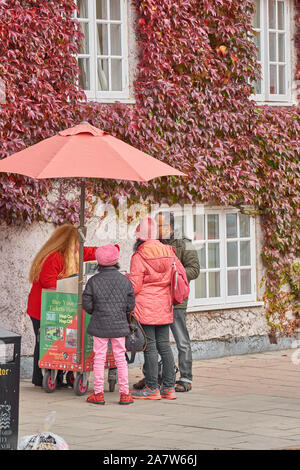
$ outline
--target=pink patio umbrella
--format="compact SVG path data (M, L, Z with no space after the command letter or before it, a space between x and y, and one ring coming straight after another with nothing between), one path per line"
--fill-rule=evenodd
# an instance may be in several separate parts
M83 248L86 230L84 223L85 197L85 177L136 181L145 182L157 177L170 175L185 176L183 173L97 128L88 123L84 122L73 127L60 132L56 135L14 154L0 161L0 172L15 173L38 179L53 178L81 178L81 193L79 239L80 244L79 255L78 304L78 324L77 359L79 363L81 359L80 341L81 335L82 289L83 279Z

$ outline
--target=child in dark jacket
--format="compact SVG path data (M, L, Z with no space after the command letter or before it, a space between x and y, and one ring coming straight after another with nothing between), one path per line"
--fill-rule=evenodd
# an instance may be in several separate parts
M98 404L105 404L104 397L104 369L106 357L108 340L111 340L114 357L117 366L119 383L120 397L120 404L129 404L134 402L129 392L128 375L128 367L126 359L125 338L130 331L128 322L131 312L135 306L135 298L133 288L129 279L118 271L119 246L108 244L97 249L95 254L99 267L99 272L89 279L83 293L83 309L88 313L92 315L90 323L86 332L93 336L94 364L94 392L87 398L87 402Z

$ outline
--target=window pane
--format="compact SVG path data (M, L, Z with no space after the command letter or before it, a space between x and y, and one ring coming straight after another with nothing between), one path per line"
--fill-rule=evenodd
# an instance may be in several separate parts
M116 55L120 56L122 55L121 44L121 25L111 24L110 28L111 48L111 55Z
M89 59L87 58L78 58L78 64L81 72L79 76L79 83L81 87L85 90L89 90L90 88L90 76L89 63Z
M277 94L277 69L276 65L270 65L270 94Z
M112 90L115 91L122 91L122 60L112 59L111 62L111 70L112 78L111 76Z
M176 233L178 238L184 235L186 231L186 217L182 216L175 216L174 219L174 229Z
M219 237L219 216L217 215L213 215L209 214L208 216L207 214L207 225L208 239L218 239Z
M244 214L240 214L239 216L240 228L240 237L250 237L250 216Z
M276 0L268 0L269 6L269 28L271 29L275 29L276 27Z
M251 264L250 247L250 241L241 241L240 244L240 265L243 266L248 266Z
M90 24L81 22L80 25L81 32L84 34L84 38L81 41L79 49L79 54L89 54L89 25Z
M251 294L251 270L241 270L240 274L241 276L241 293L242 295Z
M207 296L207 290L206 273L200 273L199 277L195 280L195 297L198 298L206 298Z
M206 253L205 244L203 244L201 248L197 249L198 258L199 260L201 270L206 268Z
M238 242L227 242L227 266L229 267L233 267L238 266Z
M96 37L97 43L97 54L100 55L108 55L108 29L107 24L97 24L97 39Z
M255 32L254 38L255 44L258 50L257 53L257 58L259 62L261 59L261 36L260 32Z
M278 29L282 30L285 29L284 25L285 21L284 16L284 2L282 1L278 1L277 6L278 4Z
M217 243L209 243L208 246L208 268L216 268L220 267L220 263L219 244Z
M77 3L78 9L79 7L79 12L78 17L81 18L88 18L88 0L78 0Z
M238 295L238 271L236 270L232 271L228 271L227 274L227 283L228 295L230 296L234 295Z
M194 236L194 240L204 240L205 238L205 215L195 215L193 216Z
M278 34L278 50L279 62L284 62L285 60L285 34Z
M255 82L254 86L255 94L261 94L262 92L262 83L260 79L259 81Z
M98 90L102 90L106 91L109 90L109 79L108 64L108 60L106 59L98 59L97 64L98 85Z
M286 83L285 66L280 65L279 68L279 93L281 94L285 94L286 92Z
M220 297L220 273L218 272L210 272L209 274L208 272L209 280L209 297Z
M276 47L276 33L269 33L269 57L270 61L275 61L277 60Z
M107 4L106 0L96 0L96 18L99 19L108 19Z
M253 23L254 28L260 28L260 0L255 0L255 13Z
M110 19L113 20L120 20L121 18L120 4L120 0L110 0Z
M227 238L236 238L237 236L237 214L227 214L226 217L226 230Z

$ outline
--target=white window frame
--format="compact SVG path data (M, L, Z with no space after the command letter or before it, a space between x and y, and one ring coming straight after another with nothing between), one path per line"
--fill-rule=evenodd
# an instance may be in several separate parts
M114 20L98 20L96 17L96 0L88 0L88 18L78 18L77 11L75 16L80 23L88 23L89 31L89 54L78 54L77 58L90 58L90 89L84 91L88 100L93 101L99 101L107 103L118 101L129 101L129 86L128 47L128 15L127 0L120 0L120 21ZM97 68L98 59L97 48L97 24L108 24L108 28L110 28L110 24L121 24L121 40L122 56L113 56L109 54L101 57L109 59L109 65L111 58L115 58L122 59L122 91L98 91L97 86L98 75ZM110 64L109 66L109 80L111 80ZM108 47L110 50L110 41L108 41ZM109 0L106 0L108 9Z
M262 93L253 94L251 98L261 104L268 104L272 105L281 104L292 104L292 69L291 65L292 61L291 40L291 33L290 35L292 17L291 12L291 0L284 0L284 7L285 23L284 27L285 35L285 62L273 62L269 60L269 32L273 32L277 33L278 30L274 29L269 29L269 19L268 10L269 0L260 0L260 28L252 28L261 33L261 60L259 61L261 65L261 85ZM272 63L277 64L285 64L286 88L286 94L270 94L270 66ZM278 49L278 43L276 40L276 49ZM277 17L277 7L276 9L276 19ZM278 79L277 75L277 82L279 87Z
M220 297L195 298L195 280L190 282L190 292L188 306L188 311L215 310L234 308L241 308L249 306L262 306L263 302L257 301L256 274L256 247L255 224L255 218L249 215L250 227L250 237L226 238L226 214L239 214L240 210L233 208L203 208L198 209L191 206L185 206L183 213L179 209L172 210L175 216L185 216L184 227L184 233L192 242L195 249L199 246L203 244L203 241L194 241L194 227L193 216L199 214L206 216L210 214L219 216L219 239L212 239L211 243L219 241L220 245L220 268L205 268L208 272L220 271ZM250 246L251 266L238 266L238 269L251 269L251 294L229 296L227 292L227 271L236 268L227 268L227 240L233 241L250 240ZM239 232L239 221L238 223L238 234ZM240 251L238 248L238 256ZM203 268L199 270L203 272Z

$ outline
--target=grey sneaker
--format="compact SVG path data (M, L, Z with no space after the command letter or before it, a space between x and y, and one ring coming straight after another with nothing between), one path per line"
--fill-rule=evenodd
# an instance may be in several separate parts
M152 390L146 385L142 390L137 390L132 392L132 394L131 394L134 399L141 399L160 400L161 398L161 396L159 388Z
M175 387L161 387L160 394L161 392L161 397L164 398L172 400L176 399Z

